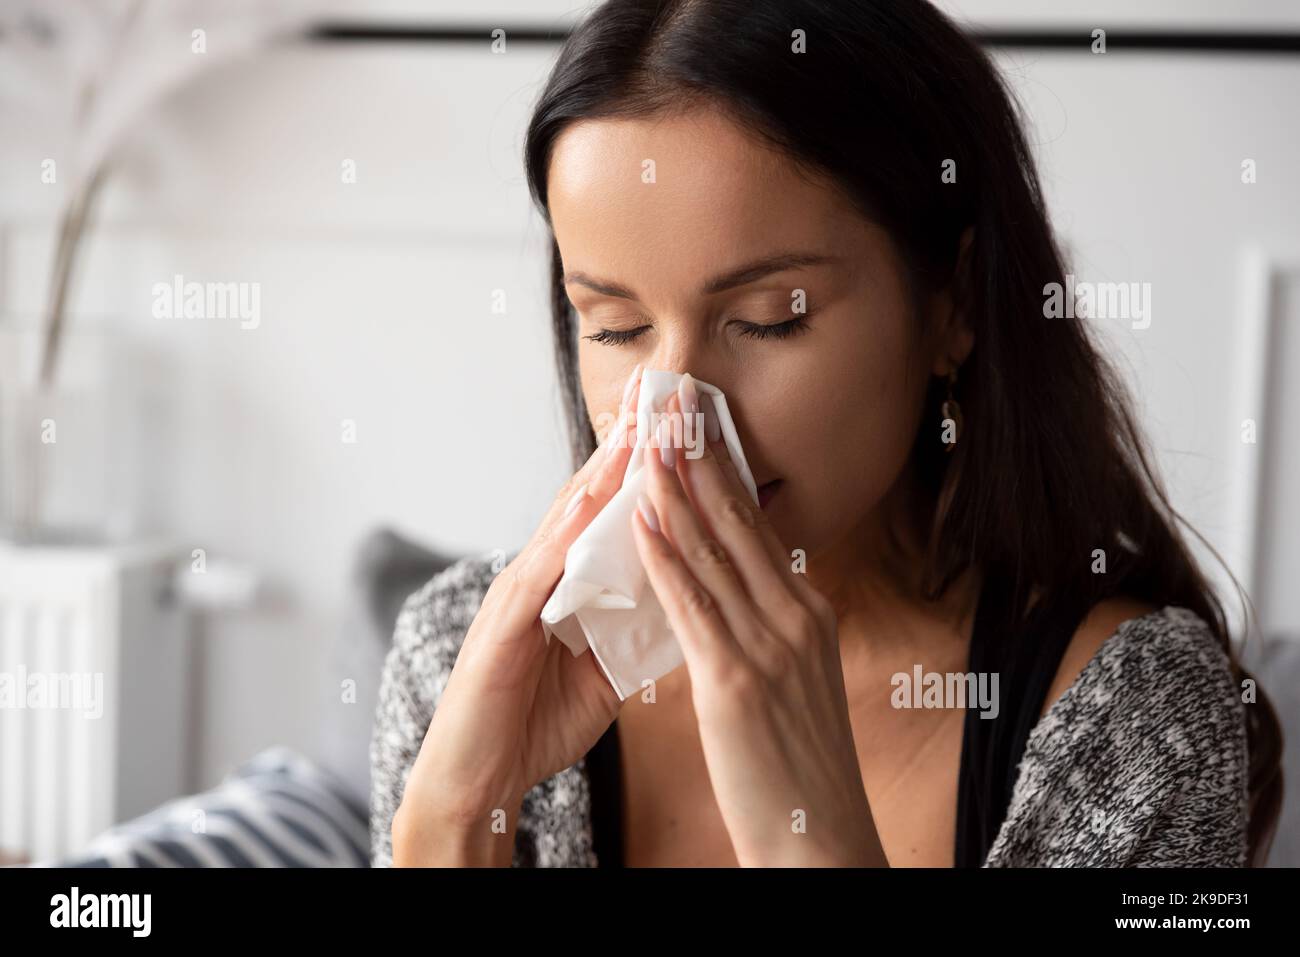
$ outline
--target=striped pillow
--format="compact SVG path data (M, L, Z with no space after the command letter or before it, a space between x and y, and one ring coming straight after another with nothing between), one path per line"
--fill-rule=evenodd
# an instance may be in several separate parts
M85 851L56 865L68 867L364 867L369 863L368 813L351 798L341 784L306 757L282 746L265 750L238 767L217 787L196 795L177 798L140 817L111 828L91 842Z

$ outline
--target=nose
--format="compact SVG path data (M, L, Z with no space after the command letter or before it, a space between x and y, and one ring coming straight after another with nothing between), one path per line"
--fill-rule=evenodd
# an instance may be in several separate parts
M700 332L683 324L673 324L670 331L660 336L659 342L651 361L655 364L649 367L681 374L688 373L696 380L720 390L723 395L735 398L733 388L737 383L734 365L722 351L717 339L712 339ZM697 417L688 422L684 419L673 423L675 443L695 450L708 433L710 426L704 417L713 415L711 399L700 398ZM696 457L698 453L692 451L691 456Z
M683 374L689 373L693 378L715 386L726 394L729 375L724 357L717 354L715 347L700 333L685 323L664 323L671 328L661 335L659 345L651 359L648 367Z

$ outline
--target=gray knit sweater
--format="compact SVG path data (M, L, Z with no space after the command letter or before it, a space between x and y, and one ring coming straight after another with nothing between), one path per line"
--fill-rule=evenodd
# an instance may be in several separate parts
M984 866L1245 866L1247 851L1247 748L1244 707L1226 655L1203 621L1189 610L1171 606L1122 624L1033 729L1027 741L1007 815ZM370 814L372 865L392 866L390 823L463 639L493 578L491 557L463 559L438 574L403 604L382 678L371 749L372 795ZM528 791L519 816L513 864L524 867L597 866L592 837L590 788L582 759Z

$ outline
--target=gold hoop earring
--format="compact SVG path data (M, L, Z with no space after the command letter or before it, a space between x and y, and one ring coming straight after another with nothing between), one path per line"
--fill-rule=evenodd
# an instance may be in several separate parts
M952 452L963 430L963 421L960 405L954 396L954 389L957 377L955 367L948 375L948 387L947 396L941 406L941 435L946 453Z

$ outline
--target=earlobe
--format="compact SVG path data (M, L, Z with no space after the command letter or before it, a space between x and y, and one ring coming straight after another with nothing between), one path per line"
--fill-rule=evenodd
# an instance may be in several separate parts
M937 352L932 369L932 374L939 377L946 377L960 368L965 362L974 344L973 330L963 324L949 331L945 346Z
M959 240L959 252L958 257L959 263L967 262L969 258L969 251L973 244L974 238L974 226L967 226L964 230Z
M969 324L962 319L955 328L949 332L950 344L947 361L949 370L955 370L965 363L974 345L974 333Z

